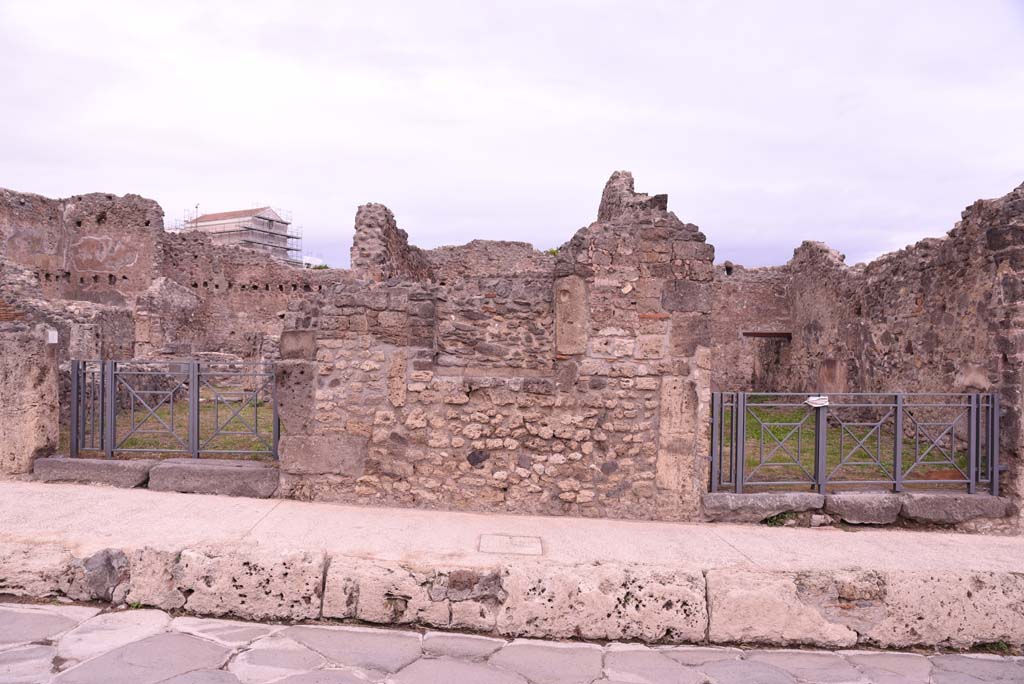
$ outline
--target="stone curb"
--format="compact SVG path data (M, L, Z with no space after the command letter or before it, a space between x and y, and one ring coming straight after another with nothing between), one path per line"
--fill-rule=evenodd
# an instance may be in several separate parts
M967 647L987 643L1024 644L1024 616L1015 607L1024 603L1024 572L984 572L876 571L862 568L800 572L748 567L699 568L598 564L568 566L538 562L496 562L490 569L468 569L440 562L431 566L303 552L277 553L238 544L174 550L108 548L82 559L57 544L4 543L0 545L0 592L37 599L57 596L151 606L193 614L259 620L336 620L468 631L510 637L639 641L654 644L759 644L777 646L869 647Z

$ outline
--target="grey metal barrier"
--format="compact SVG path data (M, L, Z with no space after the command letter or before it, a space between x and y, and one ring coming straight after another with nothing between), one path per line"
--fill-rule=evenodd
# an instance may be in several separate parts
M984 491L999 494L999 395L994 393L889 393L849 393L837 394L716 392L712 394L711 452L710 457L710 491L765 491L773 488L810 489L825 492L828 487L872 488L880 485L893 490L966 488L969 493Z
M179 361L106 360L102 361L71 360L70 455L77 458L83 451L100 452L109 459L116 454L141 453L189 456L197 458L203 455L277 457L280 432L272 364L255 362L210 362L191 359Z

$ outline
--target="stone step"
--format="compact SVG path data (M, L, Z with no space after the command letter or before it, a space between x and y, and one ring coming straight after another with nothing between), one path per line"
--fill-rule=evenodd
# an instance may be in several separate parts
M149 488L154 490L262 498L272 497L278 486L278 470L276 466L266 462L247 460L173 458L161 461L149 473Z
M159 461L150 459L135 459L129 460L50 457L35 459L33 467L33 472L36 479L47 482L68 482L98 484L127 488L142 486L147 482L151 470Z
M737 522L759 522L778 514L820 510L846 522L856 524L892 524L900 518L918 523L942 525L953 525L978 518L998 519L1010 514L1010 499L983 493L969 494L964 492L908 491L900 493L873 491L849 491L821 494L802 492L777 492L743 493L718 492L705 494L703 498L705 518L712 521Z

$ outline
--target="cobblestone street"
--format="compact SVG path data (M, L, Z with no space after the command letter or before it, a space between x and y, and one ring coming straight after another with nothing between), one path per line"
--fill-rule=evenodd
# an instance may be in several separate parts
M309 625L276 625L190 617L173 617L162 611L146 609L103 612L94 607L56 604L0 604L0 683L109 684L265 684L353 684L363 682L406 684L703 684L795 684L800 683L925 684L1024 683L1024 658L981 655L922 655L898 652L761 650L697 647L649 648L633 644L593 644L523 640L512 641L460 634Z

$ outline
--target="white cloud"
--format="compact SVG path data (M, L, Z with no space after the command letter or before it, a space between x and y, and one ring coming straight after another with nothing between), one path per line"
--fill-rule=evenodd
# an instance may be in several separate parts
M1024 179L1024 12L1018 2L900 2L520 2L92 3L7 0L0 4L0 69L6 76L0 95L0 185L59 197L92 190L141 193L161 201L171 222L198 201L205 210L225 210L258 201L289 208L305 230L307 251L335 265L346 262L355 207L366 200L387 203L417 245L455 244L478 237L528 240L543 248L559 244L594 217L602 183L615 168L634 170L641 191L668 192L677 215L702 226L722 258L749 264L779 263L804 239L823 239L858 261L951 228L961 208L978 197L1001 195Z

